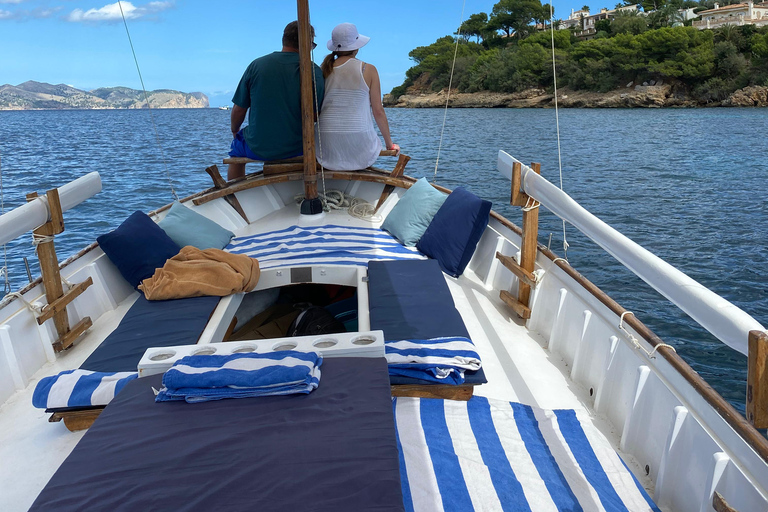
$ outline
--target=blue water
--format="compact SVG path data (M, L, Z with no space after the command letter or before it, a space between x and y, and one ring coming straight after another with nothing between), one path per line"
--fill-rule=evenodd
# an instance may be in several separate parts
M560 115L564 189L582 205L615 228L751 314L764 325L768 323L768 159L765 155L766 112L758 109L636 110L594 110L562 110ZM172 201L167 173L180 197L211 186L204 167L222 161L230 142L229 112L211 109L154 111L166 171L147 110L0 112L0 154L6 210L24 203L25 193L56 187L94 170L101 172L104 192L65 214L66 232L56 238L60 261L93 241L95 235L111 230L136 209L148 211ZM494 209L519 224L520 209L508 206L509 184L495 171L497 150L503 149L522 160L542 162L542 175L559 184L555 114L553 110L459 109L448 111L436 182L450 188L462 185L494 203ZM675 346L681 356L739 410L744 411L746 358L716 340L572 227L567 230L568 257L573 266L638 317L667 342ZM412 158L407 173L432 178L443 119L442 110L389 109L388 113L393 137ZM36 276L39 272L29 236L7 245L12 288L16 289L28 282L21 258L28 256ZM545 244L552 232L552 250L562 255L562 224L545 209L541 212L540 239ZM379 165L390 168L393 160L383 158Z

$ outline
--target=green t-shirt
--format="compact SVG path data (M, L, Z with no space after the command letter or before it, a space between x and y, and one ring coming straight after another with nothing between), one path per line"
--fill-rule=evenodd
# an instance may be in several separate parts
M279 159L292 157L303 153L300 93L299 53L294 52L274 52L255 60L249 65L244 73L232 99L233 103L243 108L250 109L247 126L244 130L245 141L253 153L265 159ZM321 105L324 93L324 81L321 70L317 65L313 65L315 74L316 92L319 106Z

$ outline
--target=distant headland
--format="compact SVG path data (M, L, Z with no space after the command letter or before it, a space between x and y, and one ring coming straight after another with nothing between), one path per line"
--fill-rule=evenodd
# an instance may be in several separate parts
M99 88L89 91L80 90L65 84L55 85L32 81L28 81L15 86L8 84L0 86L0 110L51 110L74 109L136 109L147 108L143 91L122 87ZM200 92L187 93L165 89L146 92L151 108L209 108L209 101L206 95Z

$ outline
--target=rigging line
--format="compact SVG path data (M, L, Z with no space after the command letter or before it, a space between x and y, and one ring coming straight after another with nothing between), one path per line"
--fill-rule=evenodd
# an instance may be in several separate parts
M560 185L560 189L563 190L563 174L562 169L561 146L559 120L559 115L557 95L557 80L555 56L554 26L553 19L553 7L551 2L550 5L550 21L552 53L553 75L556 122L558 156ZM567 250L569 245L566 236L566 225L565 220L562 221L563 229L563 248L565 258L567 262Z
M314 87L313 94L315 115L317 126L316 130L319 134L320 124L319 99L317 93L317 82L315 74L314 53L314 48L310 49L311 59L311 72L313 87ZM324 167L322 163L322 159L323 155L321 138L317 136L320 159L319 160L321 172L321 179L323 191L322 198L324 210L327 206L326 193L327 195L324 172ZM310 21L310 27L311 25L311 19Z
M450 76L444 111L444 116L441 129L439 145L436 159L433 179L433 183L436 183L437 172L438 168L440 155L443 139L447 115L450 94L456 61L459 42L461 35L461 26L463 22L466 0L464 0L462 6L460 21L457 33L453 59Z
M164 166L168 182L172 193L175 199L178 201L179 197L174 189L172 179L164 155L157 128L152 111L137 58L122 7L121 0L118 0L118 4L133 56L141 84L146 104L149 112L161 158Z
M7 294L11 292L11 287L9 279L8 267L7 244L3 244L4 262L4 266L0 270L0 275L3 279L4 294ZM1 160L2 156L0 153L0 215L4 214L4 193L2 175L2 169Z

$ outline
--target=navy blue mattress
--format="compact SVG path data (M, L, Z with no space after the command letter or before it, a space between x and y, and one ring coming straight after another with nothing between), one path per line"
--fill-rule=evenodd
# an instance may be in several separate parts
M385 339L391 341L406 339L426 339L450 336L463 336L469 338L469 334L459 312L456 308L449 289L437 260L419 260L369 261L368 268L369 299L371 330L383 330ZM466 384L481 384L487 382L483 370L475 372L465 372ZM398 376L391 376L391 384L425 384L430 382Z
M335 358L324 360L320 385L312 394L224 400L192 404L181 402L155 403L152 388L161 386L161 374L132 381L115 397L56 472L31 507L31 511L125 511L148 510L177 511L403 511L397 444L386 361L382 358Z
M221 297L200 297L172 300L148 301L142 293L125 315L118 326L85 361L80 368L87 370L103 372L113 372L136 371L137 365L147 348L195 344L202 333Z

